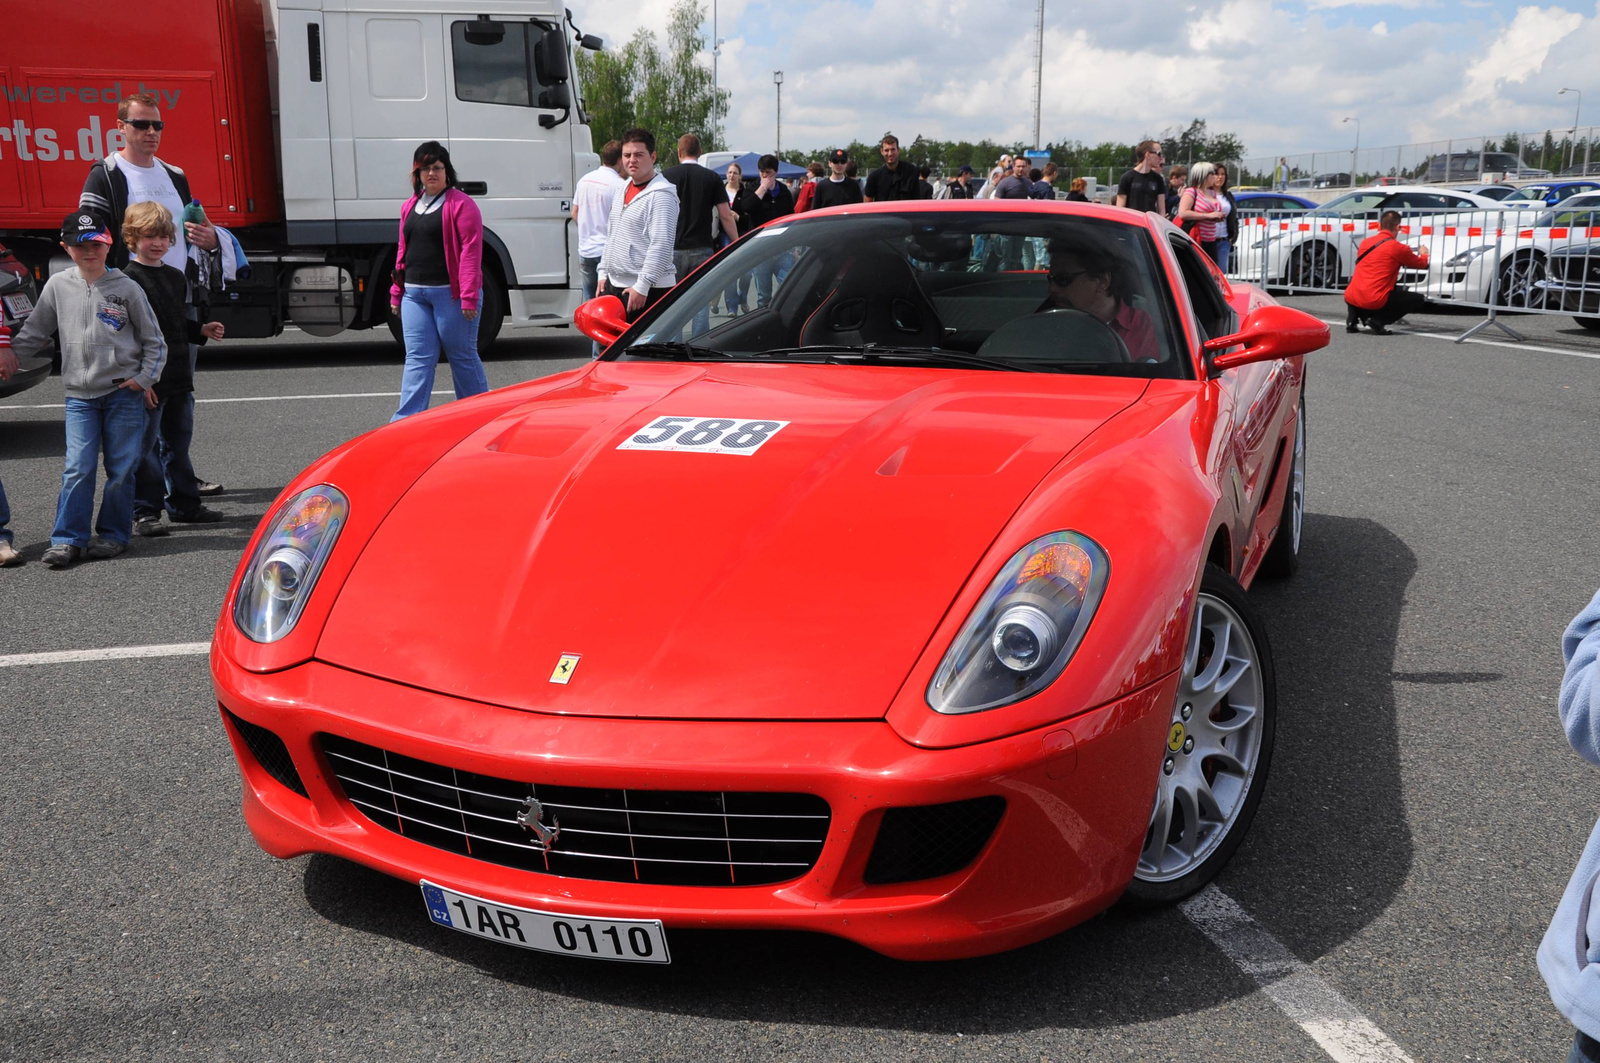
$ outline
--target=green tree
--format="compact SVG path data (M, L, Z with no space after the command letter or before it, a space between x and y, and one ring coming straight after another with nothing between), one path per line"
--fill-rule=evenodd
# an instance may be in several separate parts
M706 10L693 0L679 0L670 11L664 51L653 33L641 28L618 53L578 52L578 75L595 143L602 143L637 125L651 130L657 137L658 159L663 166L677 162L676 139L687 132L699 134L704 151L717 150L722 146L721 116L726 113L730 92L713 88L711 71L700 61L708 43L701 30Z

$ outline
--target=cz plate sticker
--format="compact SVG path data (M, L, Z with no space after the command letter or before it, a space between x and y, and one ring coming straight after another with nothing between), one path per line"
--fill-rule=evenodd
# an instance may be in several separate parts
M750 456L790 422L774 420L754 420L728 417L662 416L649 423L625 439L616 449L639 449Z

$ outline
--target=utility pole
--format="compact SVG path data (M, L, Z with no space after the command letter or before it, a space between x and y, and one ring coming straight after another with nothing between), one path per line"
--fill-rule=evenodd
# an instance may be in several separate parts
M1569 167L1573 165L1575 157L1576 138L1580 120L1581 110L1581 98L1582 94L1580 90L1568 88L1562 88L1558 91L1558 95L1563 95L1569 92L1575 93L1577 100L1575 111L1571 145L1569 149ZM1586 141L1586 165L1589 154ZM1587 171L1587 164L1585 170Z
M776 89L776 135L775 154L781 158L781 90L784 78L782 70L774 72L773 78Z
M723 41L718 35L718 19L717 0L713 0L713 23L712 46L713 68L713 86L712 125L714 130L721 116L720 111L720 103L718 62ZM714 136L708 139L716 141ZM721 148L721 144L715 146Z
M1036 35L1035 91L1033 122L1033 146L1035 150L1042 150L1041 134L1042 114L1042 74L1044 35L1045 0L1038 0Z
M1341 124L1356 123L1356 129L1354 146L1351 153L1350 187L1355 187L1357 181L1356 176L1357 158L1359 150L1360 126L1360 119L1355 117L1345 117Z

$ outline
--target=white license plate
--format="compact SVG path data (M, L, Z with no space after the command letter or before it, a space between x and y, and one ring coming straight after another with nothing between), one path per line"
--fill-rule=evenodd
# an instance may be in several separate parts
M13 316L20 316L33 310L33 305L28 295L23 293L4 296L5 306Z
M671 963L663 928L660 920L610 920L539 911L506 905L446 889L424 880L420 884L429 916L437 924L485 939L544 952L626 962Z

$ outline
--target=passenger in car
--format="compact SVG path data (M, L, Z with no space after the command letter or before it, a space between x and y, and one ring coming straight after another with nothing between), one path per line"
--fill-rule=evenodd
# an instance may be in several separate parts
M1035 312L1063 309L1079 309L1108 325L1123 341L1134 363L1160 362L1163 353L1150 314L1128 303L1135 292L1133 279L1126 265L1117 257L1089 244L1062 238L1049 241L1048 296Z

